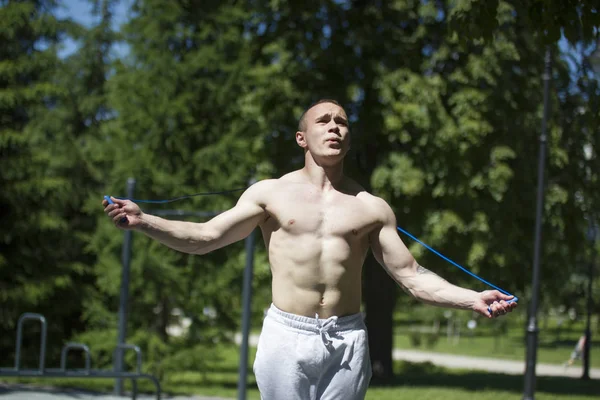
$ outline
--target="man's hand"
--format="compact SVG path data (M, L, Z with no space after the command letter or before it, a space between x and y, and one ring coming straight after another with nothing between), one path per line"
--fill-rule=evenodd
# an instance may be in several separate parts
M142 211L133 201L117 199L111 196L111 200L115 203L110 205L106 199L101 202L104 207L104 211L112 220L116 226L122 229L133 229L141 224Z
M492 318L507 314L512 311L519 305L515 302L509 303L506 302L514 298L514 297L502 293L496 290L487 290L479 293L479 299L474 305L473 310L488 318ZM491 310L491 315L488 310L488 306Z

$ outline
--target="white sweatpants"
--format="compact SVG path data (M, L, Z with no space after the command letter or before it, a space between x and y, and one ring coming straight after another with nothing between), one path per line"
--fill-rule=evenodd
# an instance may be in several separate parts
M372 375L368 346L367 331L361 313L339 318L333 317L326 319L310 318L284 312L271 305L264 320L253 368L262 400L363 400Z

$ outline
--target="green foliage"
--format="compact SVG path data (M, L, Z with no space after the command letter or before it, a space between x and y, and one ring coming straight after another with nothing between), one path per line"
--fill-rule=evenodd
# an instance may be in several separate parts
M152 374L162 379L168 379L183 371L205 371L223 360L214 342L191 342L187 340L174 340L167 344L156 332L141 330L137 330L128 336L128 342L134 344L139 347L142 354L142 372ZM95 329L76 335L73 339L79 343L87 343L91 353L92 369L109 370L113 368L116 355L117 329ZM137 356L134 350L124 350L125 371L135 371L137 367Z
M500 2L498 15L503 21L502 28L494 32L496 40L463 46L443 31L443 23L432 20L425 25L430 33L421 45L429 51L419 56L419 68L399 68L386 70L380 77L384 133L390 144L378 150L379 163L371 179L375 191L381 193L396 207L399 224L445 254L502 287L515 292L523 291L530 281L529 268L532 251L537 169L537 144L541 123L543 53L524 29L520 16L507 2ZM543 297L559 293L572 270L561 267L573 262L573 257L589 246L568 231L585 229L583 209L574 206L570 198L584 182L580 151L589 139L581 129L578 133L563 124L563 115L578 115L574 104L587 95L565 90L566 67L557 56L554 61L556 88L553 92L548 163L549 182L547 186L544 240L544 266L554 273L544 281ZM473 287L481 287L457 270L441 266L441 261L407 239L416 256L453 281ZM562 129L569 129L571 142L565 144ZM567 171L574 180L555 179ZM458 2L466 7L467 3L482 8L482 3ZM527 72L520 65L527 65Z
M262 178L270 168L263 154L263 131L255 127L260 118L252 100L256 77L261 74L250 65L250 43L244 32L244 24L250 13L242 7L213 5L193 10L183 3L158 1L138 2L134 7L135 15L124 28L123 36L132 50L127 58L116 61L109 85L108 98L116 119L103 124L103 141L95 143L95 151L105 156L105 192L118 196L124 195L124 182L130 176L136 179L136 198L170 198L184 194L245 187L253 177ZM147 346L150 368L160 374L176 365L206 367L189 348L197 345L208 349L211 343L229 340L228 332L237 329L241 313L241 287L246 254L241 243L205 256L190 256L173 251L141 235L134 235L130 287L130 329L129 342L147 333L160 340L163 346ZM122 236L103 215L99 215L98 228L89 243L89 250L99 256L94 268L96 293L86 305L88 326L91 330L114 325L120 290ZM149 213L160 208L176 208L187 211L220 211L233 206L239 193L225 196L200 197L166 206L144 206ZM264 288L270 277L267 273L265 253L256 256L257 278L254 285ZM185 318L190 324L183 344L168 334L169 327L180 325ZM270 295L260 288L254 304L255 315L261 315ZM210 316L210 309L216 313L217 319ZM102 197L97 193L97 208ZM172 357L163 354L166 348Z
M514 12L527 26L528 31L542 42L548 44L556 43L563 35L572 43L583 41L589 42L596 37L595 29L600 25L600 16L597 3L592 0L543 0L521 1L501 1L453 0L448 2L446 11L451 31L460 37L463 42L475 39L495 40L498 30L503 27L504 19L503 12L509 3L514 8Z
M47 314L49 326L49 344L55 356L59 350L57 336L70 333L79 326L75 316L81 311L76 299L81 298L85 279L85 271L90 259L79 251L83 243L76 238L79 228L87 223L78 218L76 184L71 172L82 169L69 141L60 107L68 92L60 72L61 63L56 54L57 44L66 26L52 16L53 1L10 1L0 8L0 19L4 22L0 31L1 50L0 85L0 184L0 218L2 222L0 229L0 284L1 291L0 346L3 354L10 354L7 348L14 348L14 334L19 314L33 311Z
M11 348L15 322L22 311L36 311L47 315L55 342L72 337L90 343L96 363L109 368L116 339L123 236L101 212L102 194L124 196L127 177L136 178L135 198L171 198L185 194L246 187L251 180L277 177L302 165L302 153L294 141L297 119L308 104L322 97L336 98L346 107L352 126L352 149L346 161L347 173L393 206L399 225L496 284L527 298L530 281L539 138L542 113L543 43L553 42L561 28L569 41L587 43L598 16L591 2L441 1L348 2L202 2L147 0L133 2L130 19L118 33L112 29L115 1L93 1L98 22L89 28L53 18L51 1L4 2L1 8L0 48L0 218L1 351ZM158 374L186 368L213 368L214 344L231 341L230 332L239 329L243 270L246 256L242 242L203 256L183 255L134 233L127 341L142 346L146 371ZM554 43L550 122L549 120L542 295L581 309L582 284L589 247L583 240L589 215L598 205L600 90L580 60L568 60L577 70L575 75ZM270 270L264 245L256 245L253 320L258 325L270 300ZM146 212L175 208L186 211L221 211L234 205L240 193L201 197L166 205L143 205ZM453 282L478 289L482 286L407 239L407 244L421 262ZM80 48L64 60L57 57L58 43L70 36ZM119 59L110 52L116 40L128 45L129 54ZM187 323L181 337L168 333ZM584 147L595 149L586 161Z

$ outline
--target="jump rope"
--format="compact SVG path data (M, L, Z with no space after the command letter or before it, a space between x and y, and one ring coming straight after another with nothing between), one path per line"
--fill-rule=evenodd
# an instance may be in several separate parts
M513 298L507 301L508 304L519 301L517 297L505 290L498 287L487 281L460 265L423 242L410 233L398 226L397 225L397 230L406 235L418 243L444 260L457 267L469 275L504 294L509 296L513 296ZM240 189L235 189L223 191L198 193L162 200L148 200L132 199L120 197L114 197L120 200L128 200L135 203L158 204L164 204L189 198L199 196L207 196L211 195L228 194L244 190L247 188L238 188ZM104 198L110 204L114 204L109 195L105 195ZM488 306L488 311L491 315L492 311L490 306ZM123 222L126 218L120 220Z

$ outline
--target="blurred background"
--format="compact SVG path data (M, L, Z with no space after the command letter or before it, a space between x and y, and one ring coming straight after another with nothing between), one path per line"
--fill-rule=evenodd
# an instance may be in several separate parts
M539 335L538 362L561 367L565 376L538 377L539 399L587 399L600 393L599 378L581 381L582 359L564 366L588 325L592 335L590 367L599 369L600 295L598 262L600 193L600 10L594 1L355 0L289 1L94 0L38 1L0 0L0 368L14 364L16 323L23 312L43 313L48 322L48 365L58 366L62 344L75 341L89 344L94 368L112 368L112 353L117 341L124 235L103 215L102 195L127 196L127 178L135 178L135 199L167 199L187 194L243 188L252 180L278 177L303 165L302 152L293 141L298 119L306 107L320 98L336 98L349 113L353 144L345 165L347 174L392 205L399 225L458 263L520 298L520 307L506 319L486 320L467 312L422 306L401 292L371 256L364 267L364 309L370 334L374 377L368 398L460 398L480 392L475 398L522 398L523 374L469 370L471 360L458 370L432 362L409 361L407 354L435 354L525 361L529 300L538 295L532 285L539 147L544 113L544 55L551 50L541 235L538 317ZM143 371L158 377L168 394L236 396L245 250L242 242L203 256L182 255L135 233L132 239L126 342L140 346L144 355ZM199 212L219 212L234 205L240 193L195 197L166 205L142 205L146 212L188 212L187 221L206 221ZM263 242L255 245L251 330L259 335L264 310L270 305L270 272ZM401 235L420 263L455 284L482 291L488 287ZM32 323L24 333L23 365L36 368L40 328ZM113 381L58 380L44 383L111 391ZM258 398L250 368L249 397ZM74 354L69 365L83 366L82 358ZM41 382L35 380L0 378L2 382ZM249 366L256 351L251 339ZM127 354L126 363L134 365L134 355Z

